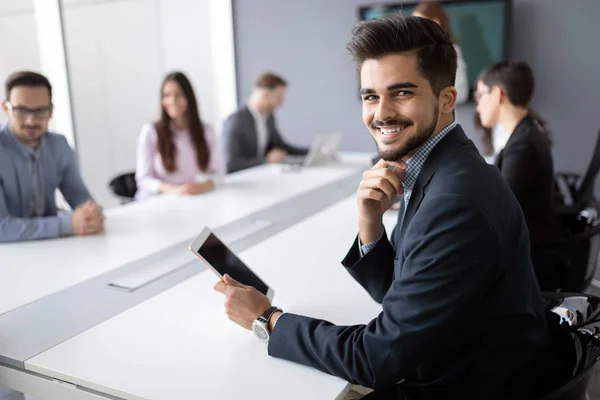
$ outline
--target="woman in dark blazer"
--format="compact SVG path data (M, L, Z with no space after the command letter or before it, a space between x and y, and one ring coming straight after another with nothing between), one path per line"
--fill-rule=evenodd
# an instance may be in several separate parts
M510 132L510 136L504 148L497 156L495 164L519 201L530 232L531 254L538 282L542 290L553 290L560 285L560 263L547 248L548 243L559 238L561 234L560 222L553 212L553 180L554 172L549 135L537 116L532 114L528 109L534 90L534 80L531 68L524 62L504 61L485 68L479 75L475 95L476 103L482 126L490 128L499 123L506 132Z

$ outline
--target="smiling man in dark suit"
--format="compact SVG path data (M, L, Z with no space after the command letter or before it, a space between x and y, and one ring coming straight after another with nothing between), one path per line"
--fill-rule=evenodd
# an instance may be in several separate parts
M224 124L223 133L224 150L228 172L230 173L266 163L283 163L289 155L306 155L309 150L290 145L284 141L276 126L274 112L283 104L287 83L284 79L272 73L266 72L257 79L254 90L247 104L228 117Z
M382 307L382 312L366 325L338 326L328 322L275 309L262 294L225 276L214 288L226 296L226 312L231 319L242 326L269 337L268 354L305 365L376 390L367 397L375 399L531 399L548 389L539 377L555 367L544 312L529 253L529 235L519 204L495 167L487 165L461 127L454 123L456 52L446 33L434 22L421 18L396 15L358 24L348 46L360 70L363 119L377 145L382 160L364 174L357 193L359 234L342 264ZM403 199L397 225L388 241L381 218L399 193ZM545 374L548 385L561 383Z

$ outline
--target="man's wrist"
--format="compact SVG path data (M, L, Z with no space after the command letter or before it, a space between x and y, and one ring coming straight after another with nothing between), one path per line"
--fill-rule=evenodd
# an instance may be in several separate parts
M284 312L280 311L276 311L271 317L268 323L268 328L269 334L272 334L275 326L278 319L282 314Z
M380 237L381 233L384 229L382 221L374 223L359 223L359 237L360 241L363 245L371 243L375 241Z
M161 183L158 191L160 193L173 193L177 187L177 185L174 185L166 183Z

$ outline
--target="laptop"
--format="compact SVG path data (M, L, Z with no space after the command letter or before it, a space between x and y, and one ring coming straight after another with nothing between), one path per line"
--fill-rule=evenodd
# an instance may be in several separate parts
M285 164L304 167L311 167L322 166L334 160L341 138L341 132L335 132L335 133L320 135L316 137L310 148L309 153L305 156L290 156L286 159Z

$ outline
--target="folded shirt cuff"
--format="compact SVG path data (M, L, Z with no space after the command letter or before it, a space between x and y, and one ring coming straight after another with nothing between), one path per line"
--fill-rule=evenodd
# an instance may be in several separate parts
M59 222L59 235L62 236L72 236L73 234L72 219L72 213L68 212L61 212L58 214Z
M382 238L385 231L385 229L384 229L376 240L367 244L362 244L360 240L360 236L359 234L358 241L359 250L361 257L363 257L371 251L378 243Z

